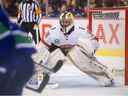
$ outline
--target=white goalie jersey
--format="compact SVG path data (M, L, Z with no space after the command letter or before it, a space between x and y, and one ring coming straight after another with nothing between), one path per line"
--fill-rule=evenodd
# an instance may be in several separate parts
M93 49L93 51L97 49L99 45L95 37L95 36L88 32L87 33L87 29L85 29L85 28L78 25L72 27L70 31L69 32L65 34L62 30L60 25L55 26L57 27L53 27L46 33L44 38L46 39L44 39L45 43L47 43L49 45L53 44L60 47L71 46L78 45L82 46L80 45L83 44L88 45L88 47L92 47L87 49Z

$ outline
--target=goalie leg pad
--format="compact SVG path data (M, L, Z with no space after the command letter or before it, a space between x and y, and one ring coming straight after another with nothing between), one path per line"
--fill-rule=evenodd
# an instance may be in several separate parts
M69 58L77 68L78 68L83 72L94 78L99 81L106 82L107 82L111 80L112 80L112 75L109 73L111 73L106 66L101 63L94 58L89 57L86 53L82 52L78 46L76 46L68 53L67 57L68 56Z
M77 45L80 49L81 48L82 51L83 49L84 53L85 51L88 56L92 56L98 48L99 47L99 43L95 40L91 39L93 40L89 39L84 39L86 38L82 39L84 38L80 38L77 43Z

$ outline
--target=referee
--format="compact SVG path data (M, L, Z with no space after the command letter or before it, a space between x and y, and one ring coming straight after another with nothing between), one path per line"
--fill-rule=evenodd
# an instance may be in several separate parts
M31 0L22 0L19 6L18 19L18 24L20 24L22 29L24 29L27 33L31 32L33 40L34 40L35 44L37 44L40 39L39 31L38 26L39 23L41 19L41 10L39 5L37 1Z

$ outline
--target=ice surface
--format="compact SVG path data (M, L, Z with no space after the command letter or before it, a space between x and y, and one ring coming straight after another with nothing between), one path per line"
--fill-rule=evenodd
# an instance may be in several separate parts
M123 71L122 71L115 75L115 73L114 72L114 76L116 87L110 87L104 88L106 87L100 87L98 84L98 82L87 75L83 73L72 64L66 63L65 63L63 67L55 74L51 75L50 84L46 86L46 88L42 91L44 92L38 93L25 88L23 94L23 96L128 96L128 87L124 86L124 75ZM100 61L101 61L111 68L115 68L117 70L123 70L124 68L124 58L116 57L98 57Z

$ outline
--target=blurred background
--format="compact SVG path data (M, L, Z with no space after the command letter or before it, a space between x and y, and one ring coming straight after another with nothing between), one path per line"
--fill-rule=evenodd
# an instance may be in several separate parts
M77 17L86 17L87 15L87 9L90 8L98 8L103 7L101 8L112 7L127 7L128 5L128 0L37 0L35 1L39 2L42 12L42 16L43 18L58 17L62 12L66 10L70 11ZM3 0L4 4L4 8L7 10L8 14L12 17L17 17L18 11L18 7L19 3L23 0Z

